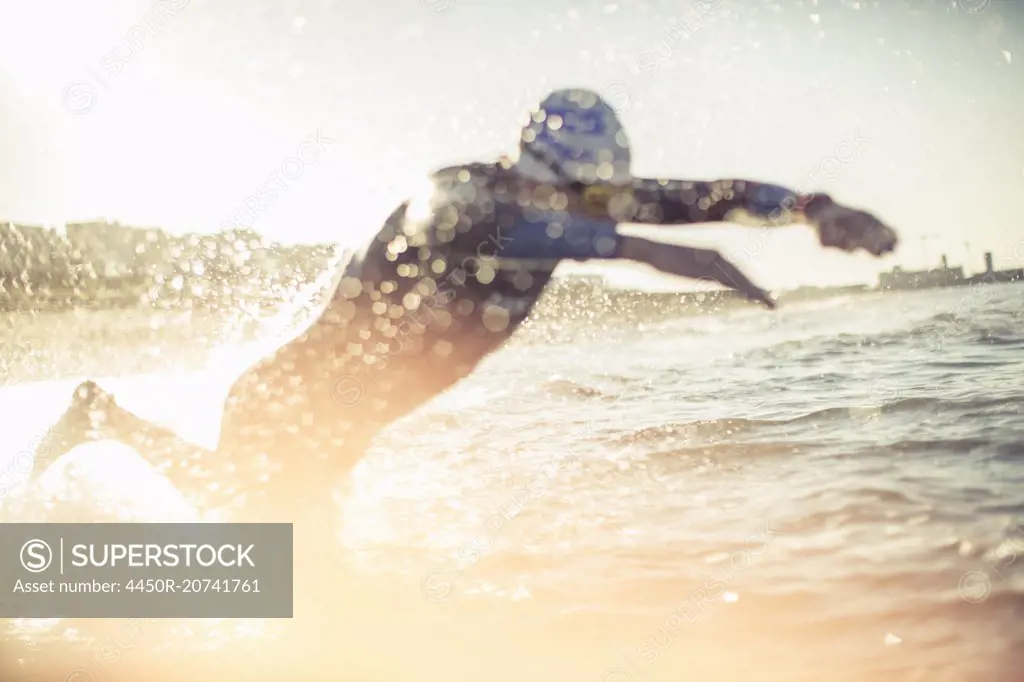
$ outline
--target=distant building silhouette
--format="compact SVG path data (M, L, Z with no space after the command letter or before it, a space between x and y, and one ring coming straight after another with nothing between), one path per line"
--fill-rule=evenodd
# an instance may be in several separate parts
M879 288L885 290L899 290L918 289L1013 281L1024 279L1024 269L1015 269L994 271L992 253L987 251L984 256L985 268L983 273L970 277L965 276L963 267L949 267L947 255L942 255L939 268L915 271L905 271L897 265L890 272L879 274Z

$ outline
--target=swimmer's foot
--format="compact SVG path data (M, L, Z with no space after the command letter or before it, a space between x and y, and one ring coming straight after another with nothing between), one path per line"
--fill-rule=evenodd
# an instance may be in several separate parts
M34 442L33 458L34 464L28 480L33 480L43 473L47 467L60 457L79 445L106 437L111 416L118 408L113 396L91 381L85 381L75 389L70 406L46 434Z

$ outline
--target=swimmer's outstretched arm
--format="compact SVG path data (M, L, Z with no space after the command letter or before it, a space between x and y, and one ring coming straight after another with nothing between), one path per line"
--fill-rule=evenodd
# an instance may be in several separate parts
M741 180L697 181L636 179L627 185L594 184L581 190L581 200L592 211L599 210L619 222L671 225L735 221L773 227L807 222L816 227L823 246L851 251L863 249L877 256L892 251L898 241L895 233L871 214L839 205L825 194L805 195L780 186ZM776 306L770 295L752 282L735 266L716 251L655 242L636 237L619 235L613 257L644 263L668 274L717 282L771 308Z
M669 225L733 221L768 226L782 226L802 223L811 224L817 229L822 245L850 251L861 249L878 256L891 252L897 243L895 232L869 213L840 205L824 194L802 194L781 186L742 180L697 181L636 179L629 185L600 197L602 190L608 186L595 185L587 189L606 201L607 213L620 222Z
M647 264L667 274L716 282L742 293L749 299L763 304L773 310L777 305L770 294L753 283L735 266L716 251L650 241L635 236L622 236L619 242L617 257Z

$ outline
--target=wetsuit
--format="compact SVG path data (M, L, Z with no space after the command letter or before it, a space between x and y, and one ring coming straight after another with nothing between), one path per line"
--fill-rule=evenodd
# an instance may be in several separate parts
M297 480L322 480L348 470L362 455L371 438L386 426L464 378L483 358L500 346L528 316L561 260L618 259L632 240L617 233L617 223L678 224L722 221L737 211L780 225L802 218L813 202L831 203L827 197L805 198L781 187L741 181L695 182L638 179L625 186L597 185L569 190L525 179L500 163L446 168L431 176L432 193L400 205L366 249L350 263L325 313L307 331L246 373L232 389L226 409L221 451L251 453L251 445L270 449L285 467L304 472ZM657 254L709 253L706 263L675 270L676 274L707 277L729 285L729 275L742 276L715 252L660 245ZM671 272L674 263L658 264L653 264ZM698 265L708 272L694 274Z
M225 407L217 452L203 452L120 408L93 383L80 389L78 402L105 405L104 434L131 444L186 491L202 494L207 504L243 503L249 518L290 518L304 502L317 509L339 480L357 462L380 430L455 384L491 352L500 346L529 315L560 261L625 258L647 263L672 274L715 280L769 303L770 299L714 251L659 244L617 233L617 223L676 224L722 221L740 212L774 225L825 215L837 246L883 253L893 249L895 235L867 214L837 207L826 196L802 197L781 187L741 181L695 182L638 179L618 184L559 184L528 179L504 162L445 168L430 177L429 191L398 206L373 241L348 264L324 313L306 330L246 371L232 386Z

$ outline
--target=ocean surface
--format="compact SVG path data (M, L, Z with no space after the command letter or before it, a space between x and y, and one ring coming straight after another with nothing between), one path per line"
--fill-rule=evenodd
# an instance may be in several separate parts
M606 682L657 680L1024 680L1024 362L1024 284L897 293L873 293L787 305L775 312L740 305L714 314L680 315L669 308L627 323L569 300L556 301L461 385L391 428L338 489L337 546L339 586L374 583L394 604L417 604L415 632L402 632L403 616L386 621L381 607L339 608L326 636L339 647L358 638L368 660L316 665L293 679L576 679ZM233 373L259 341L261 326L210 320L107 311L7 315L7 329L19 334L0 399L5 465L63 411L73 386L86 375L100 379L126 406L205 444L215 441L219 408ZM187 518L187 505L160 485L155 474L114 446L73 453L148 517ZM261 642L260 629L229 635L204 621L169 634L172 649L214 641L223 649ZM68 636L66 623L21 620L4 624L8 645ZM3 520L47 517L60 503L29 510L8 499ZM403 654L413 639L434 654ZM107 678L133 680L122 663Z

